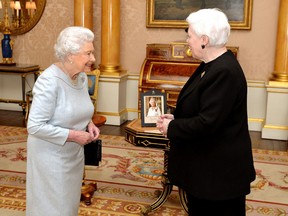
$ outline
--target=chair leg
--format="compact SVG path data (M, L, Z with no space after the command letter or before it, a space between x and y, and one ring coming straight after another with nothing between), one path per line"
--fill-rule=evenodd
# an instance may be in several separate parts
M91 205L92 202L91 201L92 198L94 193L97 189L97 183L94 181L88 184L85 184L85 168L84 170L82 183L81 192L81 197L80 201L82 201L87 205Z
M26 110L25 119L27 122L28 118L30 107L30 96L28 95L26 95L26 105L25 112Z

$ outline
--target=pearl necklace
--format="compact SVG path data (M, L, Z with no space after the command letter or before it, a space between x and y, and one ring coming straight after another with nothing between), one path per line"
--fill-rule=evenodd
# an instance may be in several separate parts
M71 77L67 71L67 70L63 62L60 63L62 64L61 67L63 72L68 76L70 83L74 86L76 86L78 82L78 77L77 75L75 79L71 78Z

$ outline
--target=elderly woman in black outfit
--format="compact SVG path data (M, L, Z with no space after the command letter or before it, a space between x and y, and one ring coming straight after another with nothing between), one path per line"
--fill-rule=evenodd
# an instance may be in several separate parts
M162 115L157 122L158 129L170 139L170 149L168 161L168 178L174 184L184 189L187 193L189 216L209 216L213 215L230 216L245 216L245 196L250 193L250 184L255 178L255 170L253 164L252 150L247 121L247 84L242 68L231 51L227 50L226 45L230 32L230 27L226 15L218 9L203 9L189 14L187 21L189 25L187 42L194 58L203 61L184 86L179 95L174 113Z

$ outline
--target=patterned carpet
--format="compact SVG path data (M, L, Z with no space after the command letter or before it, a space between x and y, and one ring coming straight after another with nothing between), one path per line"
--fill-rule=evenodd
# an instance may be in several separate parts
M86 179L97 182L98 189L94 194L91 205L87 206L81 202L80 205L79 215L121 216L140 215L142 207L152 204L157 198L157 192L162 189L161 182L161 174L163 170L163 151L158 149L151 149L140 147L136 147L125 141L123 137L118 136L100 135L103 142L103 158L100 167L86 166ZM252 192L247 198L247 202L246 211L248 216L288 216L288 154L285 152L279 152L264 150L258 150L254 149L253 152L255 164L257 171L257 178L253 183L251 188ZM9 127L0 126L0 215L11 216L25 216L25 181L26 159L26 145L27 133L25 128ZM177 216L186 215L179 202L178 191L174 186L172 192L163 206L148 215Z

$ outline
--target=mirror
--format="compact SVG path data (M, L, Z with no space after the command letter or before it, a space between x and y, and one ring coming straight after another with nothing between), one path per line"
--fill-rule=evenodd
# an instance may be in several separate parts
M12 36L13 35L18 35L23 34L29 31L37 24L41 17L43 13L46 4L46 0L21 0L17 1L9 0L0 0L0 31L3 33L8 24Z

